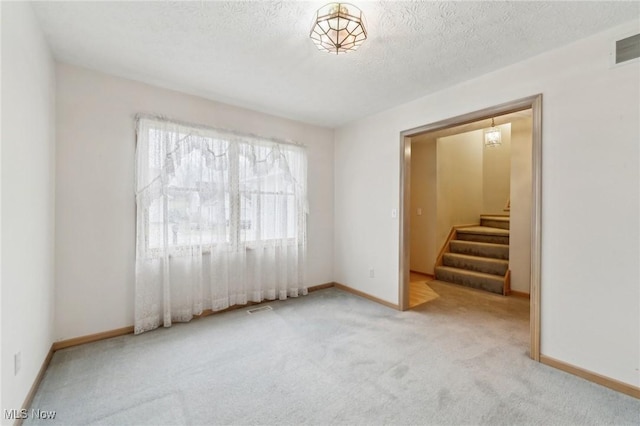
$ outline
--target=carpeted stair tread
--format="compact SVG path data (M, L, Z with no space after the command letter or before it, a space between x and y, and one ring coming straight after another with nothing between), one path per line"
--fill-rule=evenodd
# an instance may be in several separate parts
M471 227L457 228L457 239L459 240L472 241L501 244L509 244L509 230L505 229L483 226L469 226Z
M439 280L499 294L503 294L505 282L509 265L509 234L510 220L509 216L481 215L479 225L461 227L456 229L455 239L449 242L439 264L435 269L435 278Z
M510 221L510 217L508 216L488 215L481 215L480 218L483 219L500 221L504 221L508 222Z
M483 226L472 226L470 227L458 228L456 232L460 233L486 235L505 236L509 236L509 230L498 228Z
M450 249L452 253L456 253L500 259L509 260L509 244L500 244L472 241L456 240L452 240L450 243Z
M481 226L505 229L507 230L510 229L510 216L485 215L481 215L480 219Z
M499 294L503 294L503 283L504 281L502 276L467 270L446 266L439 266L435 268L435 278L439 280L488 291Z
M443 262L444 266L449 266L462 269L495 275L503 277L508 269L509 262L506 260L484 257L453 253L445 253L443 257Z

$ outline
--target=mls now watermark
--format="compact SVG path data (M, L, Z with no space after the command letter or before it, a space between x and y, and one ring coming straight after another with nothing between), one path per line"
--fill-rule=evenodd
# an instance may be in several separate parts
M56 411L48 411L37 409L33 409L29 410L25 409L4 409L4 419L9 420L24 420L29 418L38 419L51 420L55 419L56 415Z

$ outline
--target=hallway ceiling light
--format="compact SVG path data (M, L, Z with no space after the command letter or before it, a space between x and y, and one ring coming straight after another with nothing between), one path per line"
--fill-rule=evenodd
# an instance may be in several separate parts
M501 132L499 128L495 126L494 119L492 117L491 127L484 130L484 143L485 147L495 147L501 145Z
M330 3L318 9L315 15L310 36L318 49L326 52L338 54L354 51L367 39L367 33L365 19L361 10L355 6L347 3Z

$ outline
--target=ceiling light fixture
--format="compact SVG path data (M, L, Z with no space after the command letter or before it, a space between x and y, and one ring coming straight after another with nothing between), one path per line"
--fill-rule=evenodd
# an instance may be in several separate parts
M492 118L491 124L490 128L484 130L484 143L485 147L495 147L501 145L501 132L499 128L495 126L494 122L494 118Z
M330 3L318 9L315 15L310 36L318 49L331 53L339 54L354 51L366 40L367 36L366 24L364 15L360 9L348 3Z

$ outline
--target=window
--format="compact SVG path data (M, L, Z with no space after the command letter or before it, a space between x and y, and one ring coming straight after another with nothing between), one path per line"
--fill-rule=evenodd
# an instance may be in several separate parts
M303 239L305 222L304 218L306 199L306 153L303 147L234 133L189 126L145 118L138 122L138 188L139 208L144 208L143 227L145 248L151 252L166 248L173 252L199 247L206 249L221 244L236 247L250 247L281 241Z
M137 227L135 305L134 329L138 333L177 321L188 321L206 309L221 310L233 305L307 295L305 280L306 254L306 150L300 146L248 135L178 123L157 118L143 117L138 119L136 155L136 185Z

